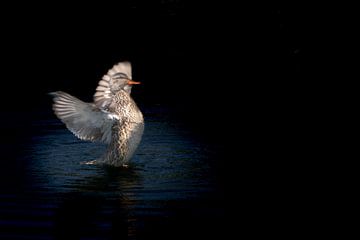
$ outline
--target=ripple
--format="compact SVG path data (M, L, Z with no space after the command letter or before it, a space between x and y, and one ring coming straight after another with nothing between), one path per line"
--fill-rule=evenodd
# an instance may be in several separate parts
M199 211L207 211L209 207L208 199L212 199L210 205L216 219L220 208L217 204L217 194L211 172L210 158L213 154L206 144L191 137L191 132L182 125L172 121L165 115L145 111L146 125L142 141L130 164L129 170L108 166L80 164L84 162L94 160L101 156L106 147L102 144L88 142L79 140L74 136L57 120L40 120L33 123L34 131L29 140L24 144L20 161L25 164L26 182L22 192L0 195L0 227L5 230L0 234L0 238L13 237L13 228L28 234L29 238L50 239L54 235L67 239L72 237L95 239L105 239L124 234L130 238L136 238L147 231L150 222L159 221L163 223L169 216L178 216L183 211L191 215ZM175 217L184 227L188 224L185 219ZM36 235L31 229L33 228L42 234ZM212 218L202 220L207 222ZM73 236L69 232L74 232Z

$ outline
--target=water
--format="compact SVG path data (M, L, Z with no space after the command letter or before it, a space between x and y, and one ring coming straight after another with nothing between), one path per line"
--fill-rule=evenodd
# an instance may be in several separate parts
M36 118L25 125L18 121L9 121L3 131L4 135L1 146L4 157L1 161L3 166L0 171L0 239L148 239L154 237L158 239L169 239L222 235L224 216L224 201L215 176L216 148L197 138L188 127L168 117L167 110L158 106L143 110L146 123L143 139L128 169L122 169L106 166L81 164L81 162L91 161L102 155L105 149L105 145L78 140L66 129L63 124L52 116Z

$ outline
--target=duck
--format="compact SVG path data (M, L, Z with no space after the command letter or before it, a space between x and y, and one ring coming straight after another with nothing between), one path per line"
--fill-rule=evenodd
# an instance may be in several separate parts
M144 127L144 120L143 115L131 95L132 86L140 84L140 82L132 80L132 70L131 63L127 61L123 61L116 64L105 74L99 82L93 97L93 103L85 102L65 92L61 91L51 92L50 94L53 98L52 108L55 114L76 137L80 139L95 142L101 142L107 144L107 148L103 156L96 160L86 162L86 164L100 164L100 163L117 167L123 167L127 168L130 161L142 138Z

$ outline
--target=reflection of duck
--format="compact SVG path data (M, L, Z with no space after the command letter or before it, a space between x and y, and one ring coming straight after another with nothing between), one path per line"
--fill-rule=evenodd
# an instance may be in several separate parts
M144 127L144 122L142 114L134 101L130 96L132 85L141 83L132 80L131 65L129 62L120 62L107 72L99 83L94 96L94 103L86 103L64 92L59 91L51 93L54 98L53 110L58 118L65 123L68 129L79 138L83 140L98 141L109 144L107 151L100 161L106 164L117 166L126 166L137 147L141 139Z

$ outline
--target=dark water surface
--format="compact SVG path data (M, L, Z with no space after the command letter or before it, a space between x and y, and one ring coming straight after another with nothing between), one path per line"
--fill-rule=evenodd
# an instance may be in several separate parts
M157 106L143 110L146 123L143 139L128 169L81 164L81 162L94 160L104 152L105 145L79 140L66 129L62 123L49 113L27 116L23 113L18 116L3 116L1 147L2 154L0 174L0 239L148 239L152 238L171 239L197 237L222 236L224 229L224 198L216 176L216 162L219 161L216 146L212 146L194 135L190 128L168 116L167 109ZM20 122L21 117L29 118L29 123Z

